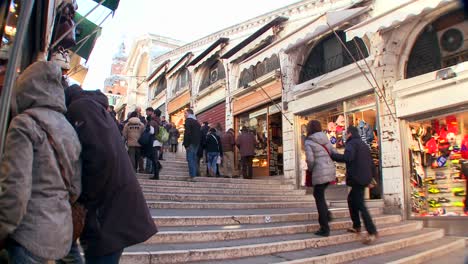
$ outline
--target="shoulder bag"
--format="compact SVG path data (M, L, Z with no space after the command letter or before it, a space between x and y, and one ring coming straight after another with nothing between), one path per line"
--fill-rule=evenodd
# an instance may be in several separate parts
M49 132L44 128L40 121L31 113L25 111L24 113L31 117L41 128L46 134L49 143L52 147L53 151L59 167L61 176L66 188L69 193L69 200L71 208L72 213L73 229L73 241L80 237L81 233L83 232L87 210L84 206L76 201L78 198L73 195L71 190L71 186L70 179L67 179L64 174L65 170L63 165L59 157L56 144Z

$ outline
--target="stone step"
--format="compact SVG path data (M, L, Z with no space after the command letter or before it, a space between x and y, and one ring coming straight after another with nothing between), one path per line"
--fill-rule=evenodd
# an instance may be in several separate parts
M447 256L453 252L455 253L459 250L465 249L465 243L464 239L449 237L443 237L431 241L427 241L421 244L405 247L392 252L387 252L383 254L363 259L359 259L351 262L348 264L361 264L384 263L400 264L421 263L428 263L435 258L444 256L445 262L443 263L463 263L463 258L460 262L448 261Z
M426 261L425 264L442 264L463 263L467 264L468 262L468 243L467 243L464 248L462 248L455 250L451 251L450 254L438 257L434 257L429 260ZM458 239L462 239L466 241L468 241L466 237L461 238L457 237Z
M279 176L272 176L276 179L267 178L263 179L249 179L235 178L213 177L195 177L194 181L197 182L222 183L243 184L257 184L280 185L291 185L288 181L283 179L283 177L277 178ZM165 180L187 180L190 178L188 174L166 173L162 170L160 173L160 179ZM137 176L140 179L148 179L152 177L152 174L148 174L138 173Z
M315 208L315 204L313 201L303 202L238 202L211 202L207 203L201 202L190 202L162 201L147 201L148 207L156 209L255 209L278 208Z
M158 186L150 187L142 186L143 192L166 193L170 193L175 194L180 193L203 194L228 194L245 195L260 194L283 195L305 195L305 190L277 190L255 189L223 189L203 188L181 187Z
M324 247L308 248L304 250L300 250L252 257L232 259L221 261L190 262L193 264L210 264L219 263L242 264L261 264L280 263L284 264L307 263L333 263L349 263L347 259L357 259L354 263L366 263L381 264L389 262L366 262L367 259L379 254L387 255L397 251L403 250L408 245L422 243L431 243L433 240L444 239L440 237L440 230L434 229L424 229L413 232L403 233L381 237L371 245L365 245L358 241L342 244L333 245ZM457 262L447 262L444 264L453 263L459 263Z
M292 202L304 201L313 202L314 200L313 196L299 195L269 195L234 195L212 194L190 194L180 193L176 194L172 193L144 193L145 198L148 200L161 200L165 201L190 202L209 202L213 201L234 202L246 202L244 201L253 202L279 202L283 201Z
M244 224L262 224L267 222L274 223L305 221L312 221L317 220L318 214L315 209L305 208L289 208L285 209L278 209L234 210L188 210L166 209L167 210L152 209L153 218L158 226L158 227L173 226L177 227L190 226L225 225ZM332 218L340 218L349 217L349 210L346 208L331 208ZM370 208L369 211L373 216L381 215L384 209L380 208Z
M312 233L319 229L320 225L316 222L314 223L306 222L287 222L285 223L269 223L245 225L216 226L186 227L176 227L168 228L161 227L160 232L145 242L147 244L174 243L198 242L221 241L271 236L289 235L303 233ZM344 229L352 227L352 221L348 218L339 218L329 224L332 231ZM401 222L401 216L397 215L376 216L374 220L377 225L397 223Z
M185 187L190 187L213 188L219 188L242 189L259 189L282 190L291 190L295 189L293 185L259 184L251 183L245 183L247 184L241 183L224 183L202 182L181 181L173 180L175 181L169 180L158 180L142 179L138 179L140 183L143 187L162 186Z
M367 208L374 208L376 207L381 208L385 206L384 203L385 202L381 199L371 199L373 200L367 199L369 200L365 200ZM348 202L345 200L329 200L330 202L330 206L335 207L346 207L348 206Z
M344 231L336 231L329 237L318 237L309 233L271 237L210 242L199 242L191 244L165 244L156 246L143 244L127 248L124 253L120 263L184 263L197 261L220 260L274 254L298 250L311 249L353 242L361 240L359 235L348 233ZM382 237L421 230L422 226L422 222L404 222L399 224L392 224L391 226L379 227L379 235ZM444 231L440 231L442 236Z

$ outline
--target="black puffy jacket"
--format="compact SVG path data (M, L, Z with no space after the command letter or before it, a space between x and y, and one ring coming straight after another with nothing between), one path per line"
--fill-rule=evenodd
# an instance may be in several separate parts
M361 140L359 134L354 135L346 141L345 150L344 154L332 153L332 159L339 162L346 162L346 184L349 186L354 186L358 185L365 186L369 185L372 179L373 175L373 167L374 167L369 147Z

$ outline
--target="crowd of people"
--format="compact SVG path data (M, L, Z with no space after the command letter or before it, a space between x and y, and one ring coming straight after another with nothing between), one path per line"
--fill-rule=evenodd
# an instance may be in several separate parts
M118 123L105 95L99 91L85 91L79 86L64 83L60 67L51 62L36 62L26 69L18 78L12 102L12 117L7 134L4 154L0 164L0 250L6 249L11 263L44 263L52 259L59 263L83 263L79 247L81 246L86 263L118 263L124 249L129 246L143 242L158 231L150 213L135 173L144 171L153 173L152 179L158 179L165 148L176 153L180 134L175 125L167 122L158 109L146 108L146 117L141 116L141 108L136 108L122 125ZM347 230L356 234L361 231L361 215L368 233L364 243L372 243L377 237L377 230L364 203L364 189L371 185L375 170L368 146L361 140L358 129L352 126L347 129L345 151L342 155L334 149L323 132L319 121L313 119L307 126L307 136L304 141L308 168L311 173L315 200L319 215L320 229L314 234L329 237L331 216L325 200L325 192L328 185L335 180L335 161L345 162L347 171L347 185L352 188L347 199L353 226ZM256 139L247 127L242 127L240 135L236 138L232 127L224 132L220 124L211 128L207 122L200 124L191 108L185 111L185 130L182 144L185 148L191 180L201 175L200 160L205 162L208 176L236 176L234 153L237 146L240 154L243 178L252 179L252 161ZM145 167L142 157L147 159Z
M118 263L124 248L145 241L158 232L133 169L114 117L108 111L108 98L100 91L85 91L76 85L69 86L63 79L60 67L52 62L36 62L30 66L19 76L12 100L12 117L7 134L5 148L0 167L0 250L6 249L10 263L42 264L52 260L58 263L83 263L80 246L87 264L100 263ZM128 134L135 133L133 129Z

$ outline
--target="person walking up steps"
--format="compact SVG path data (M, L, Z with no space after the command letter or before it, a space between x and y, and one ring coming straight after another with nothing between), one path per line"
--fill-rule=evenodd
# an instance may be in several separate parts
M209 173L209 175L207 176L215 177L217 173L217 165L219 164L222 157L222 147L220 139L216 133L216 129L214 128L210 128L209 132L206 137L206 141L207 161L207 165Z
M377 239L377 230L369 213L364 201L364 190L371 182L373 175L373 163L369 148L361 139L358 128L351 126L346 130L346 141L344 154L332 153L332 159L339 162L346 162L346 184L352 188L348 196L348 204L351 218L353 223L353 227L348 229L348 232L359 233L361 232L361 222L359 214L360 213L363 219L368 235L362 242L368 245Z
M187 109L185 112L185 118L186 118L184 126L185 126L183 145L186 149L187 160L189 168L189 173L192 181L196 177L197 171L197 152L200 144L201 134L201 127L199 123L196 118L192 109Z
M331 181L332 182L336 177L336 169L335 165L330 157L330 154L333 148L328 138L322 130L321 123L316 120L311 120L307 125L307 137L305 140L305 150L308 169L312 174L312 184L314 188L313 194L319 215L319 219L320 229L314 234L321 236L329 236L330 230L329 225L330 215L325 198L325 191Z

